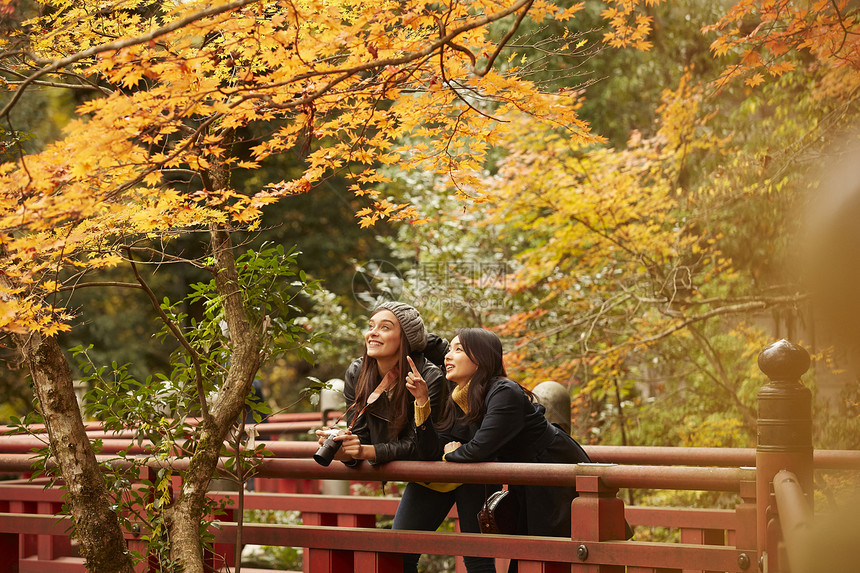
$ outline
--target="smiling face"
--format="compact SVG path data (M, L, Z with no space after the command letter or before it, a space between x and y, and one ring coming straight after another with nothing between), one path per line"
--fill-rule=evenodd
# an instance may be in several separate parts
M365 342L368 356L382 362L386 362L399 357L401 342L401 327L395 315L390 310L382 310L371 316L365 336Z
M444 361L447 379L459 385L463 385L467 383L478 369L478 365L468 356L458 337L454 337L450 344L449 351L446 355Z

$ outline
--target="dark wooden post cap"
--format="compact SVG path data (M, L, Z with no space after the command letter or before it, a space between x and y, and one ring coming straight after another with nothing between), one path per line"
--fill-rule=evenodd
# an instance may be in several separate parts
M776 382L780 381L793 382L798 381L803 374L810 368L810 356L805 349L783 339L768 345L758 356L758 365L761 371L767 375L770 380Z

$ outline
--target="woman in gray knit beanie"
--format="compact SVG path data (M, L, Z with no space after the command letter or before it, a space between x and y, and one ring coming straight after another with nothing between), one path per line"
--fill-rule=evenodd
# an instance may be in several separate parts
M415 446L412 430L412 420L414 416L414 399L405 388L405 376L414 367L422 373L426 371L435 384L430 396L430 406L434 415L440 411L447 398L447 383L440 369L424 358L422 352L427 345L427 333L418 309L402 302L388 301L377 306L370 315L367 329L364 334L364 355L354 361L346 371L344 395L348 409L346 416L351 431L337 438L342 446L334 458L352 465L364 459L375 465L395 459L415 459Z
M448 384L440 368L425 357L423 352L428 345L428 336L419 311L410 305L401 302L389 301L378 305L371 313L364 336L364 354L350 365L344 377L344 397L346 401L349 431L333 439L342 443L334 458L350 466L358 465L363 460L374 465L394 460L417 460L417 448L414 422L416 407L425 413L428 409L434 420L440 419L448 394ZM416 520L415 513L424 514L423 510L409 503L399 506L394 523L402 523L404 529L418 529L435 530L439 524L435 518ZM428 384L428 398L424 404L417 404L405 386L406 374L417 371ZM404 571L417 572L418 555L404 555ZM406 486L406 491L431 494L436 493L420 485L411 483ZM328 434L318 430L321 445ZM427 351L438 351L435 340Z
M397 319L405 337L409 344L409 354L423 351L427 344L427 333L422 319L419 312L413 307L404 303L392 301L388 301L378 305L371 316L375 315L382 310L388 310L392 312Z

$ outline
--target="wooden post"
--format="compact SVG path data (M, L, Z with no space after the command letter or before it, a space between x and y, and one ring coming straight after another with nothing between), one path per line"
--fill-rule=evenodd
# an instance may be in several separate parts
M19 535L11 533L0 533L0 570L12 573L18 573L19 569Z
M20 559L37 555L38 549L37 536L32 534L22 534L16 537L19 543L18 550L18 555ZM37 513L37 506L36 502L14 500L10 502L10 513L33 514Z
M340 571L351 571L354 567L353 552L315 548L304 548L303 555L303 573L336 573ZM334 528L338 526L338 514L328 513L302 512L302 521L303 525L326 526Z
M624 573L624 566L589 564L588 559L588 541L596 541L621 540L625 538L624 502L617 497L618 489L606 486L598 476L576 476L576 486L579 496L572 501L572 539L577 542L583 542L577 548L578 563L574 563L573 570L578 573Z
M745 480L740 482L740 495L742 502L736 506L737 528L733 535L729 535L729 544L748 552L750 556L756 552L757 546L757 517L756 513L757 509L756 498L756 483L751 480Z
M774 476L781 470L788 470L796 475L804 492L813 492L813 463L811 401L811 391L800 383L800 378L809 368L810 358L806 350L785 340L780 340L765 348L758 357L758 366L771 380L758 391L757 447L756 452L757 545L759 557L768 567L763 573L772 573L778 570L777 555L772 554L773 541L767 535L779 530L768 526L769 519L776 513L774 508L768 509L772 502L772 484Z
M354 566L352 570L355 573L401 573L403 570L403 554L367 552L358 551L354 553ZM346 571L346 569L341 570Z
M228 570L232 571L235 566L236 556L236 546L232 543L213 543L211 555L206 557L211 557L212 566L215 571ZM225 515L219 518L229 523L236 521L236 509L225 508Z
M37 551L38 559L46 561L57 559L57 558L71 556L72 552L70 540L69 536L55 536L39 535L37 538ZM62 504L53 502L37 502L37 513L48 515L61 515Z

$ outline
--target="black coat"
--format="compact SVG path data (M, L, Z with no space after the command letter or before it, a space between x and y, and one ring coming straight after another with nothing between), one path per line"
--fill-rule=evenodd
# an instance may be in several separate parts
M374 465L394 460L411 460L418 459L414 421L414 399L407 391L407 402L408 410L405 426L393 440L389 436L389 420L393 419L387 394L383 393L358 419L351 432L358 436L362 444L374 445L376 457ZM441 370L419 353L415 353L411 356L428 387L432 415L438 417L448 397L448 384ZM363 403L351 408L355 401L356 385L362 362L362 357L355 359L348 368L345 375L344 395L348 409L347 422L351 426L356 412L362 409ZM398 383L404 384L406 372Z
M445 460L451 462L484 462L488 461L542 463L575 463L591 462L582 447L561 429L549 423L544 416L544 407L531 401L518 384L506 378L497 378L490 384L484 399L486 412L479 424L466 425L464 412L451 401L456 413L456 421L450 429L437 431L432 421L428 421L417 429L420 455L433 459L441 459L444 444L458 440L463 446L445 456ZM519 534L570 537L571 500L576 496L576 487L546 486L523 486L513 485L508 488L516 493L520 507Z

